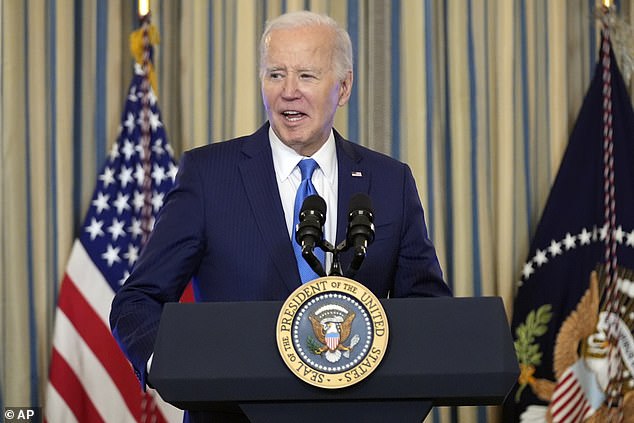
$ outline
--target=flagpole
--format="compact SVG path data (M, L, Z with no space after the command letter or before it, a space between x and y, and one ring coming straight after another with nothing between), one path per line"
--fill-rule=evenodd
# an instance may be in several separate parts
M141 248L145 245L152 229L153 193L151 169L151 139L150 116L151 112L150 97L152 88L150 83L151 63L151 42L149 34L151 14L149 0L138 0L138 12L142 33L142 61L141 65L143 74L141 85L141 120L140 124L141 132L140 138L142 151L141 160L144 175L142 184L143 206L141 210L141 227L142 233ZM145 392L141 403L142 421L146 421L150 417L153 421L156 417L156 403L151 392Z
M142 164L144 177L143 182L143 193L144 201L141 216L142 239L141 243L142 247L146 242L151 231L152 203L152 190L150 150L150 142L151 138L149 117L150 113L150 85L149 81L150 63L150 49L151 47L149 37L150 15L149 0L139 0L138 5L139 18L141 23L143 48L142 55L142 63L143 77L141 86L142 88L141 128Z
M614 178L614 150L613 135L612 84L612 52L610 36L611 23L615 11L615 7L610 0L604 0L601 10L602 38L601 54L603 89L603 100L602 104L603 112L603 122L604 208L605 247L604 260L606 285L607 291L605 308L609 316L619 316L618 270L617 266L616 209ZM608 374L609 378L607 390L608 402L608 421L619 423L623 421L623 394L622 389L623 369L619 347L619 319L608 318L607 336L609 341L608 348Z

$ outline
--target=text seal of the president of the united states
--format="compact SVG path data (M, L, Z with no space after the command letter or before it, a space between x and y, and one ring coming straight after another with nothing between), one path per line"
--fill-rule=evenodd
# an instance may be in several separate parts
M316 279L297 288L284 303L279 314L276 328L278 349L284 362L295 375L311 385L331 389L347 387L363 380L375 370L381 361L386 351L389 333L387 316L378 298L367 288L359 283L347 278L335 276L329 276Z

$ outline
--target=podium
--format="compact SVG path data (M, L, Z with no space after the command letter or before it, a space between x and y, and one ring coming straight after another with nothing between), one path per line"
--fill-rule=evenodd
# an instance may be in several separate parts
M433 406L501 404L517 380L519 369L501 298L494 297L479 298L409 298L380 300L389 320L390 336L386 353L377 369L366 379L353 386L330 390L309 385L292 374L281 358L276 343L276 321L283 302L232 302L224 303L166 304L161 319L149 381L166 401L180 408L191 410L221 410L239 406L252 422L335 422L344 421L381 422L386 421L421 422Z

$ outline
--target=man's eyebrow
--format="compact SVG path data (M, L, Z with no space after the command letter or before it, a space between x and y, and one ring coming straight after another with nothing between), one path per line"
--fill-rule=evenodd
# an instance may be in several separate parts
M264 68L266 72L272 72L281 71L297 73L310 73L319 75L323 73L323 69L319 68L314 68L306 67L295 69L289 69L285 66L281 65L275 65Z
M315 68L308 67L304 68L301 68L297 69L297 72L300 73L304 72L318 74L324 73L322 68Z

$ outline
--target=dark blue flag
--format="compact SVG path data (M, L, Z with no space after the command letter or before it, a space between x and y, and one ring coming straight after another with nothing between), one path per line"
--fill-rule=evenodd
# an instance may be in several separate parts
M512 328L521 374L516 387L506 400L504 421L542 422L548 413L555 422L580 422L591 416L600 419L605 415L609 400L607 370L619 367L622 376L617 386L622 407L634 407L634 345L631 341L634 324L634 212L634 115L629 95L607 40L604 56L597 65L593 79L572 132L567 148L531 245L527 261L524 265L514 305ZM616 329L621 338L615 350L619 352L618 365L610 364L607 355L607 326ZM606 287L610 274L618 275L617 289L613 298L607 298ZM621 301L611 314L607 308L616 299ZM611 135L611 142L606 156L604 143ZM613 247L610 253L606 253L606 239ZM605 268L606 261L613 265L614 273Z

